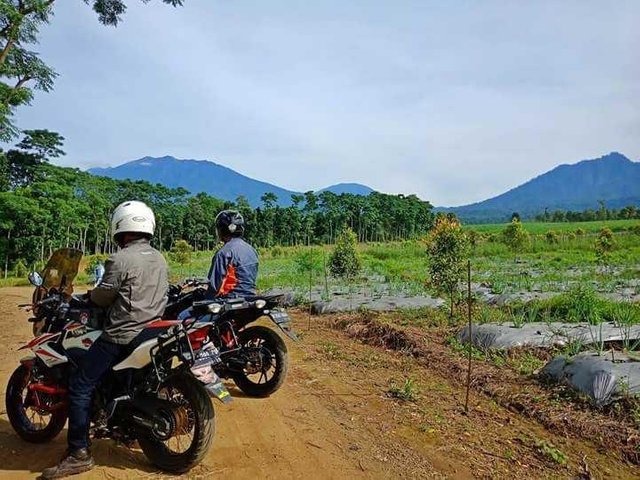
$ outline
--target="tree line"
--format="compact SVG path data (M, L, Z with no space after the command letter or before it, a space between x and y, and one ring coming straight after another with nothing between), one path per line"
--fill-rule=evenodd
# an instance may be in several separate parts
M184 239L197 250L212 249L216 242L215 217L219 211L226 208L238 209L244 215L247 226L246 237L257 247L265 246L334 243L343 227L351 227L360 242L410 239L424 235L433 225L432 205L413 196L373 193L366 197L328 192L293 195L291 206L281 207L274 193L265 193L259 207L253 208L243 196L233 202L224 201L203 193L193 195L183 188L171 188L142 181L119 180L95 176L79 170L51 165L47 160L61 156L63 139L59 134L45 130L28 130L19 144L5 152L0 151L0 256L4 272L11 271L17 264L30 265L45 260L55 248L75 247L89 254L113 252L115 248L110 235L110 215L115 206L123 201L135 199L149 204L156 214L157 225L154 243L157 248L168 251L177 239Z
M536 221L543 222L552 222L556 223L565 222L577 222L590 221L611 220L640 219L640 208L632 204L620 209L607 209L603 202L599 202L600 205L598 209L587 209L583 211L568 211L558 210L551 212L547 211L534 217Z

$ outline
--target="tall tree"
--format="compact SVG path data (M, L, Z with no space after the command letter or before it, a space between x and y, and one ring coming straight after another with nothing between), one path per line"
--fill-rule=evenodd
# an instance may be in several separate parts
M36 52L30 50L38 41L39 29L51 20L56 0L0 0L0 141L5 142L18 135L19 131L13 121L16 110L21 106L30 104L34 97L34 90L49 91L53 88L54 81L57 75L55 71L41 60ZM122 0L83 0L87 4L91 4L101 24L117 26L126 10L126 2ZM183 5L183 0L161 0L165 3L175 7ZM141 0L145 3L149 0Z

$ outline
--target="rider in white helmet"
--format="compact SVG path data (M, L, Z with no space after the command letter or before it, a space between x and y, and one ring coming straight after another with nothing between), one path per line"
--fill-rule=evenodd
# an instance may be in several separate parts
M69 414L68 449L62 461L56 466L45 470L42 477L46 479L58 478L90 470L95 465L88 449L91 399L94 389L104 375L117 361L128 344L143 330L146 323L161 317L166 306L168 285L166 261L162 255L149 244L155 230L155 217L152 210L141 201L128 201L119 205L113 213L111 221L112 237L121 249L106 261L104 275L101 282L89 294L91 302L108 310L103 333L79 361L79 367L71 376L69 382Z

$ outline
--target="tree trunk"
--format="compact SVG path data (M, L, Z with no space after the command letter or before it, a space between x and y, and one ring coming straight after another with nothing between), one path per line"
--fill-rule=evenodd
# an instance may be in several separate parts
M7 237L7 248L5 258L5 265L4 278L7 279L8 273L9 253L9 245L11 237L11 230L8 230Z

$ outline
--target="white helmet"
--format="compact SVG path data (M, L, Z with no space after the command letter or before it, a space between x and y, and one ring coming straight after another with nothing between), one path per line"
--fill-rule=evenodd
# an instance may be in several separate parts
M113 237L120 233L129 232L134 232L148 234L153 237L155 226L155 217L153 212L145 203L138 201L128 201L117 206L113 213L111 220L111 232Z

